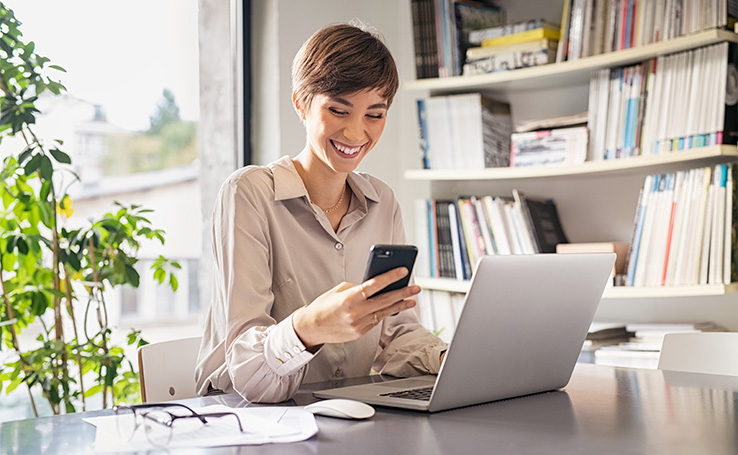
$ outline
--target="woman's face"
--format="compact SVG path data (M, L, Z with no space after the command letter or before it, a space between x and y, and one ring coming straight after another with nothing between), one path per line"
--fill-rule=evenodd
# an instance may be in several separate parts
M308 145L312 155L336 172L347 173L355 170L361 161L377 143L384 129L388 107L386 100L382 97L377 89L370 89L347 95L332 97L317 94L306 109L297 108L306 125Z

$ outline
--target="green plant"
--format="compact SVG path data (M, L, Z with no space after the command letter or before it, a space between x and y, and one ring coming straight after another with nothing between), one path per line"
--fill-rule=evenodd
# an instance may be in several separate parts
M49 64L49 59L36 54L34 42L24 43L15 14L0 1L0 148L13 148L14 154L4 150L0 175L0 275L1 291L0 318L2 341L0 349L8 349L16 355L0 367L0 385L8 393L25 383L34 411L38 414L31 390L38 388L55 413L76 411L79 404L85 410L85 398L101 393L103 407L119 401L135 402L139 399L138 375L120 347L112 343L105 301L105 291L120 285L138 286L140 277L135 267L142 242L148 239L164 242L164 233L152 227L143 207L119 205L99 220L91 220L82 227L71 227L72 203L66 189L78 178L70 170L71 159L62 149L62 141L44 142L34 131L38 98L44 91L58 96L66 88L46 73L63 71L61 67ZM161 257L152 266L155 279L176 289L177 281L173 273L178 264ZM42 328L33 349L23 351L17 335L34 322ZM128 335L128 345L146 344L136 330ZM89 377L94 384L85 384Z

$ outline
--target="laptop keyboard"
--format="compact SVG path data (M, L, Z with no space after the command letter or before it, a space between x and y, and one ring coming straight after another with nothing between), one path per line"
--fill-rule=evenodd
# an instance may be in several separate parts
M381 396L386 396L396 398L400 398L417 400L422 401L427 401L430 399L433 389L432 385L431 387L419 388L381 394Z

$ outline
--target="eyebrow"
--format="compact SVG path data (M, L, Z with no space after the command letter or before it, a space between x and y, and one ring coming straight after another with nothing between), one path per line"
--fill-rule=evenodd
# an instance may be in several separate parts
M334 96L333 101L340 103L349 107L353 107L353 104L347 100L343 98L339 97L335 97ZM377 103L369 106L368 109L388 109L388 105L385 103Z

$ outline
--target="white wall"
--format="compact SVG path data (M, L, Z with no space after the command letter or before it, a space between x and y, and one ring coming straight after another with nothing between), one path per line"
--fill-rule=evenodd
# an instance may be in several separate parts
M328 0L293 1L289 0L276 0L269 2L253 2L254 26L252 57L254 74L253 93L254 103L252 115L254 158L255 164L265 164L285 155L295 156L303 148L305 136L304 128L294 111L291 100L291 66L293 57L305 40L316 30L325 25L357 18L378 30L396 59L401 80L414 79L412 36L409 0L342 1ZM406 224L412 207L412 197L406 199L403 169L419 166L420 160L416 143L414 124L408 128L407 118L414 119L413 99L409 93L400 90L389 112L386 129L378 145L362 163L358 169L376 175L394 188L405 210Z

